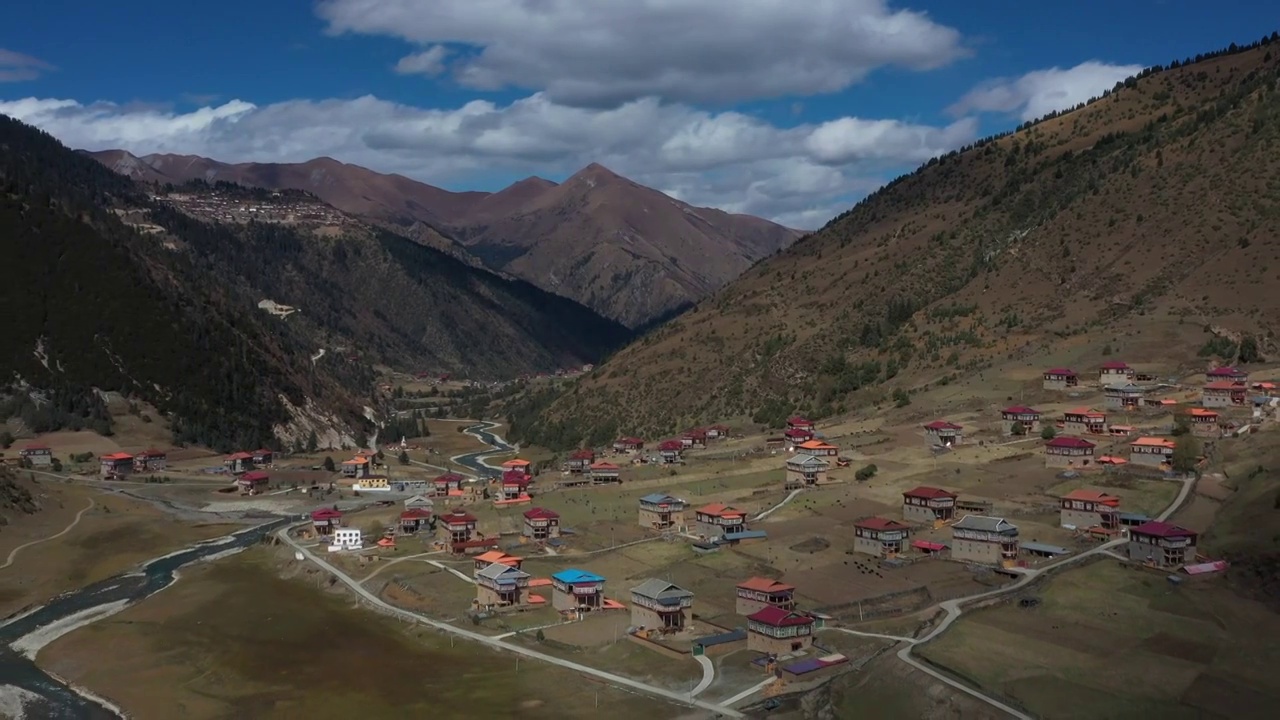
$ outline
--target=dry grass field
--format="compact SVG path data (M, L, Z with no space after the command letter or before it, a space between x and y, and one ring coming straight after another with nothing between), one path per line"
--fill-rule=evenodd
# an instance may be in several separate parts
M1234 595L1216 578L1188 582L1175 588L1159 573L1128 568L1106 559L1055 576L1042 586L1018 594L1040 598L1040 604L1029 609L1011 602L963 616L943 637L919 650L924 657L998 694L1014 700L1036 716L1050 718L1145 717L1190 718L1269 718L1280 693L1274 669L1280 665L1280 652L1273 640L1280 632L1280 617L1261 605Z
M184 547L196 541L224 535L244 526L220 524L194 524L173 519L147 502L54 481L38 483L36 494L44 509L34 515L14 517L0 534L0 563L4 562L12 550L30 541L48 537L64 530L92 498L95 506L83 514L79 523L64 536L20 550L9 567L0 572L0 617L7 616L29 605L45 601L54 596L124 572L139 563Z
M574 673L533 661L522 662L463 643L453 646L437 633L411 628L353 607L344 596L317 592L312 580L279 578L270 550L255 549L225 560L187 569L179 583L119 614L66 635L43 650L38 659L44 666L129 708L131 718L168 720L177 714L195 720L229 717L284 718L361 716L367 718L426 716L445 718L506 717L597 718L596 699L618 719L679 716L679 708L581 679Z

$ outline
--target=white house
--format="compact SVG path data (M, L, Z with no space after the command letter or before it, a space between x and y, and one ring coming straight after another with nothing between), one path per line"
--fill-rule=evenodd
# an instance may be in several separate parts
M348 527L340 527L334 529L332 533L332 542L328 549L331 553L343 550L360 550L363 546L362 533L360 529Z

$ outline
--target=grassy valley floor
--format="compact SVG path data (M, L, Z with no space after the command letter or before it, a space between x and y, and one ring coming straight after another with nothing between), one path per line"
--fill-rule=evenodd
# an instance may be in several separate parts
M348 596L317 591L313 582L279 577L271 549L255 548L233 557L184 570L177 584L117 615L64 636L41 651L37 661L50 670L111 699L137 719L272 718L464 718L589 718L607 711L615 719L680 717L681 708L609 687L552 666L491 652L461 641L454 645L434 631L406 626L353 605Z
M978 686L1021 705L1034 716L1053 719L1148 718L1186 719L1271 717L1280 695L1275 669L1280 666L1280 617L1260 604L1231 593L1221 578L1191 579L1176 587L1162 573L1124 566L1108 559L1058 574L1045 584L1022 591L1017 597L1039 599L1035 607L1023 608L1015 601L964 615L940 639L918 649L917 654Z

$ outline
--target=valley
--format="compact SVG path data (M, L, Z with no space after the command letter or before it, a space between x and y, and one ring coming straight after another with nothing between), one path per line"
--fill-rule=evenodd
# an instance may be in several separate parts
M1280 697L1280 376L1273 219L1280 204L1280 35L1143 70L1091 98L1028 121L1039 100L1024 100L1019 127L944 153L872 193L812 235L744 214L695 206L591 163L557 183L534 175L496 192L456 192L327 157L296 163L223 163L203 156L231 126L210 119L195 141L158 143L163 151L73 150L38 128L0 116L0 245L14 266L3 303L12 324L0 372L0 716L80 718L515 717L825 720L848 717L1261 719ZM728 177L699 166L730 141L712 122L761 133L756 115L809 112L801 104L706 114L668 179L715 185ZM816 154L793 175L762 147L752 169L805 187L856 180L834 169L833 134L798 120L772 141ZM502 83L436 44L400 62L465 86ZM453 131L484 139L485 151L437 161L470 168L505 142L489 101L473 100ZM412 156L412 141L438 143L445 132L421 119L392 134L370 122L367 137ZM244 102L228 117L246 144L273 113ZM961 102L996 104L1041 76L1024 76L1022 86L979 85ZM764 181L740 179L752 202L780 189ZM0 47L0 82L13 77L14 53Z

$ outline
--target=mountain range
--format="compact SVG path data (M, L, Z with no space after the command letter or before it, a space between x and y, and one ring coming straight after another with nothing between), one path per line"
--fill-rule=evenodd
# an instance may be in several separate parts
M695 207L617 175L599 164L589 165L560 184L533 176L494 193L448 191L398 175L384 174L324 157L296 164L255 163L228 164L197 156L157 154L138 157L120 149L88 153L113 170L141 182L180 184L191 180L226 181L253 187L304 190L338 208L469 262L532 283L547 291L569 298L629 327L638 328L678 313L722 287L756 262L792 244L802 233L759 218Z
M548 406L523 408L513 437L560 448L612 433L655 435L706 422L742 417L773 425L796 409L820 418L890 399L905 405L913 388L980 373L998 363L1082 344L1089 337L1133 338L1159 316L1204 332L1206 346L1228 363L1245 351L1274 355L1280 305L1276 210L1280 197L1280 54L1276 41L1268 40L1147 69L1091 102L941 157L884 187L810 236L757 265L693 309L617 353ZM1197 350L1165 341L1164 356L1195 359Z
M304 442L313 432L324 445L361 444L372 427L373 364L491 379L594 363L630 337L630 331L583 306L519 280L505 278L345 214L300 191L273 192L225 183L191 182L164 190L140 185L29 126L0 115L0 250L15 269L5 283L6 309L11 319L0 358L0 400L29 395L38 407L58 398L92 398L99 391L114 391L151 404L169 418L176 439L223 449ZM67 422L92 422L84 403L68 403ZM34 407L29 403L5 403L6 407Z

